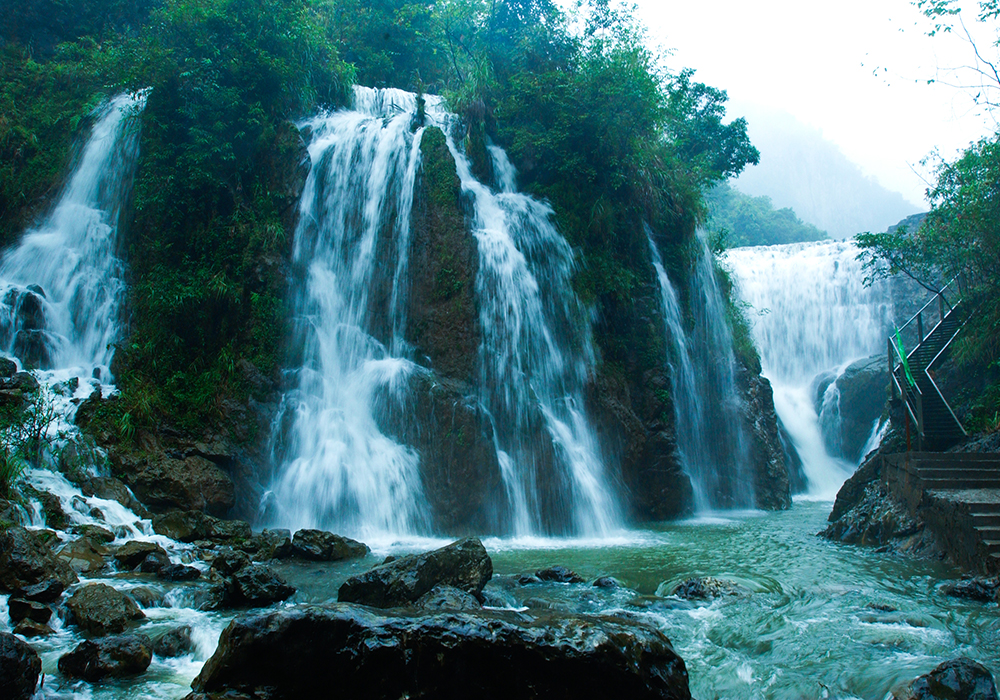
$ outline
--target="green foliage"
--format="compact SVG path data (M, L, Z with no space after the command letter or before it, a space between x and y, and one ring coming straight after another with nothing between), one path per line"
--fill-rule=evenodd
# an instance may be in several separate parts
M713 247L720 248L780 244L824 240L828 235L811 224L803 223L790 208L774 209L770 198L765 196L754 197L744 194L733 188L727 183L721 183L706 194L709 212L707 227L716 243Z
M50 60L42 62L34 61L23 47L13 44L0 47L0 246L9 245L38 212L39 207L56 189L69 160L72 141L101 97L102 76L94 45L83 43L62 45Z
M38 466L48 442L47 434L54 418L55 412L51 397L45 387L37 391L26 395L23 400L0 405L0 498L11 499L16 493L15 487L23 472L30 465Z
M1000 134L972 145L953 163L941 162L938 167L936 184L927 192L932 208L920 226L914 229L901 228L883 233L863 233L855 238L870 280L900 273L908 275L935 292L952 278L958 278L969 306L976 310L965 327L959 349L959 360L969 367L985 367L1000 368L1000 307L996 303L1000 290ZM998 392L987 393L977 410L980 417L996 413Z
M120 355L125 403L137 403L136 392L151 394L149 411L125 411L121 418L126 434L153 417L165 417L184 428L197 429L218 416L222 399L247 392L240 363L249 362L266 374L274 371L284 328L281 298L284 291L279 266L288 246L287 214L294 205L294 168L302 157L300 136L288 120L323 104L336 105L346 101L352 76L304 3L279 0L168 0L153 15L153 31L127 50L137 55L136 85L152 79L152 88L143 117L142 154L135 186L135 217L129 249L133 319L131 337Z

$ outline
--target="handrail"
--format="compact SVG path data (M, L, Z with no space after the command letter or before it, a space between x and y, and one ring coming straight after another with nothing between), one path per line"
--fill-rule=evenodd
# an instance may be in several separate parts
M958 277L955 277L945 285L912 316L899 329L900 332L920 317L923 312L932 304L937 301L939 305L939 312L942 319L946 314L943 307L947 304L949 313L954 307L947 300L944 294L947 289L953 285L958 288L961 295L960 285L958 283Z
M961 422L955 414L931 375L930 370L945 353L964 326L967 320L961 323L935 356L927 365L923 370L925 375L937 394L943 404L965 437L969 435L968 434Z

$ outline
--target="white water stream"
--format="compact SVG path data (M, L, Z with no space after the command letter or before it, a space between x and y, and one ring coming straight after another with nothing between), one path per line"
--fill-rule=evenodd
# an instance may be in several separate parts
M838 241L731 249L726 255L742 300L748 304L754 339L761 355L763 373L772 383L776 411L800 456L809 485L807 496L830 500L858 465L828 454L817 409L816 384L823 374L838 377L850 362L885 352L886 338L893 328L893 301L888 285L882 281L866 288L855 245ZM820 402L836 413L834 406L838 400L836 383L831 383ZM866 450L877 444L878 424L872 426L872 438Z
M286 393L276 443L277 473L264 505L266 521L286 526L329 528L371 541L427 534L431 518L422 487L419 451L384 434L385 407L404 403L413 373L426 371L413 363L412 350L404 337L410 246L410 219L424 127L414 128L418 98L409 92L355 88L355 107L316 117L305 125L311 133L309 151L313 166L302 198L294 254L302 279L292 290L295 325L293 347L302 347L302 366L293 370L295 388ZM549 529L539 484L547 478L557 484L570 522L558 522L555 529L582 534L607 533L619 523L616 501L605 478L599 446L582 407L584 379L594 360L587 317L569 286L574 255L552 224L550 207L516 191L513 170L500 149L491 149L500 182L495 190L478 181L450 133L454 117L443 110L439 97L426 97L426 121L444 131L457 168L480 258L476 290L482 334L475 391L493 419L499 461L510 508L506 527L522 535ZM387 311L373 313L374 293L391 273L391 293ZM555 459L545 462L538 445L547 439L554 445ZM540 414L548 435L533 434L528 425Z

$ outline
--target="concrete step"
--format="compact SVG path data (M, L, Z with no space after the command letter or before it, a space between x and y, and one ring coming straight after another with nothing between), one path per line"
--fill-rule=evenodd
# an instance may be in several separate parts
M981 527L977 525L974 528L979 535L980 539L985 542L991 542L995 541L1000 543L1000 526L992 527Z
M1000 517L1000 502L973 502L968 504L970 514L976 517Z
M908 461L912 463L927 464L944 462L949 463L960 463L983 462L992 463L1000 466L1000 455L993 453L947 453L925 452L911 452L909 453L900 453L900 455L891 455L892 458L908 457Z
M946 490L989 489L1000 489L1000 477L994 478L965 479L957 478L920 479L924 490Z
M979 479L1000 478L1000 468L979 467L967 465L958 465L951 467L941 466L931 467L918 467L915 474L922 479L946 478Z
M990 556L995 556L1000 555L1000 540L983 540L982 544L990 554Z

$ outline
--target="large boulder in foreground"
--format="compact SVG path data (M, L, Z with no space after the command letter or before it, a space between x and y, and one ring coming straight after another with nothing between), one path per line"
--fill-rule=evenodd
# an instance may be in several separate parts
M31 646L11 634L4 632L0 632L0 698L7 700L29 700L34 694L38 679L41 672L41 662L38 655Z
M76 624L86 631L96 635L104 635L123 632L131 622L145 618L144 614L129 596L105 584L95 583L80 588L69 598L66 605L73 614Z
M961 657L944 662L928 673L915 679L902 690L893 694L893 700L997 700L998 695L994 680L988 669L978 663L967 658Z
M450 586L479 597L483 588L492 576L493 570L491 559L480 541L476 538L467 538L427 553L403 557L373 568L362 574L350 578L339 588L338 597L339 602L352 602L379 608L387 608L412 604L438 584Z
M383 614L361 606L338 604L326 606L305 606L238 618L223 632L218 649L192 684L197 693L244 692L255 698L284 699L335 696L341 700L374 700L475 698L479 700L519 699L582 700L617 697L633 700L660 699L687 700L690 696L685 665L660 630L635 621L608 617L581 617L552 613L533 619L511 612L492 611L415 616Z
M54 579L67 586L78 581L77 576L67 564L54 556L51 550L35 532L19 527L11 527L0 531L0 592L12 592L18 589L37 584L50 579Z
M119 678L140 674L148 668L152 659L152 645L149 639L143 635L129 634L110 636L95 640L84 641L73 650L59 659L58 666L60 673L71 678L80 678L92 682L109 677Z

